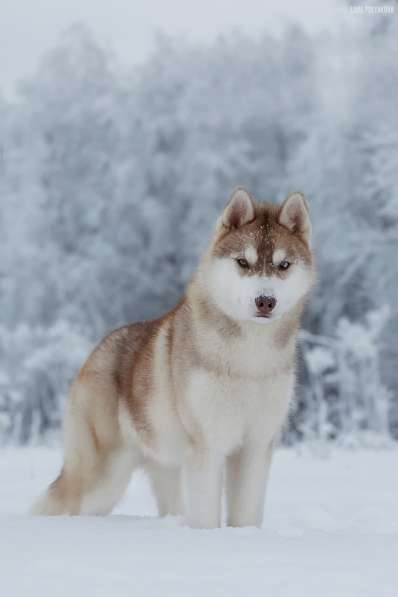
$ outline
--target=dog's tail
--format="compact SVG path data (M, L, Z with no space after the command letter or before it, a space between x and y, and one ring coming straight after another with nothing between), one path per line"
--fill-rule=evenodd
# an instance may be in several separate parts
M108 391L104 392L104 384L97 384L88 374L73 384L65 415L64 434L65 453L63 466L60 474L33 506L30 513L37 515L46 515L107 514L119 500L128 484L134 464L132 456L127 450L121 439L118 420L118 408L117 397L112 398Z
M84 477L87 485L89 468L95 468L96 452L94 429L90 429L88 422L86 387L80 382L76 381L72 386L64 418L64 463L61 471L58 476L50 485L47 490L35 503L31 509L31 514L44 515L79 514Z

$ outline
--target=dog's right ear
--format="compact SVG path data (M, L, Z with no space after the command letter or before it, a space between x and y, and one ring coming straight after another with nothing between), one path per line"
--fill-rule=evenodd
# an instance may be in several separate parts
M228 203L225 208L221 219L223 226L229 229L238 228L254 220L255 218L255 211L253 202L248 192L243 187L238 187L233 193Z

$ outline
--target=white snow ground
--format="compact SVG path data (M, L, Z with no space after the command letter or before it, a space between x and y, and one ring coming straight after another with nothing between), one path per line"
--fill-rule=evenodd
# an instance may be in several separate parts
M227 529L208 531L189 530L177 519L154 519L154 505L143 475L135 476L124 499L112 517L34 518L23 515L34 498L56 474L60 459L58 452L47 449L0 450L0 597L78 597L82 596L111 597L247 596L276 597L398 597L398 450L333 452L328 458L322 459L305 452L300 455L293 451L279 450L273 462L264 529Z

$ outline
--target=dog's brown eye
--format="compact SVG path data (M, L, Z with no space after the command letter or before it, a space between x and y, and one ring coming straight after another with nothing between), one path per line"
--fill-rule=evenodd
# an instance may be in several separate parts
M249 267L249 265L246 259L240 258L236 260L236 261L240 267L244 269L248 269Z
M285 259L286 260L281 261L279 265L279 269L283 270L287 270L290 266L291 265L290 262Z

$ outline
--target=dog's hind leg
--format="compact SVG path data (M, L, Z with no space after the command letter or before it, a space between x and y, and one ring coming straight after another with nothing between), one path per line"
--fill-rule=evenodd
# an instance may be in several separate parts
M119 405L116 397L109 392L112 388L104 388L103 382L100 387L91 382L77 380L74 385L65 418L65 458L63 467L58 477L50 486L44 496L39 499L32 509L32 514L51 515L69 514L102 515L109 513L122 496L127 486L133 470L138 465L138 454L131 443L126 444L120 429L118 414ZM103 390L108 390L106 396Z
M181 479L180 468L167 468L152 462L145 465L146 471L149 477L152 489L157 505L159 516L178 515L183 513Z
M108 455L106 462L102 466L101 471L98 477L89 489L82 494L80 504L79 513L83 515L105 515L111 512L114 507L120 500L128 486L134 466L134 461L131 454L126 451L119 451Z

